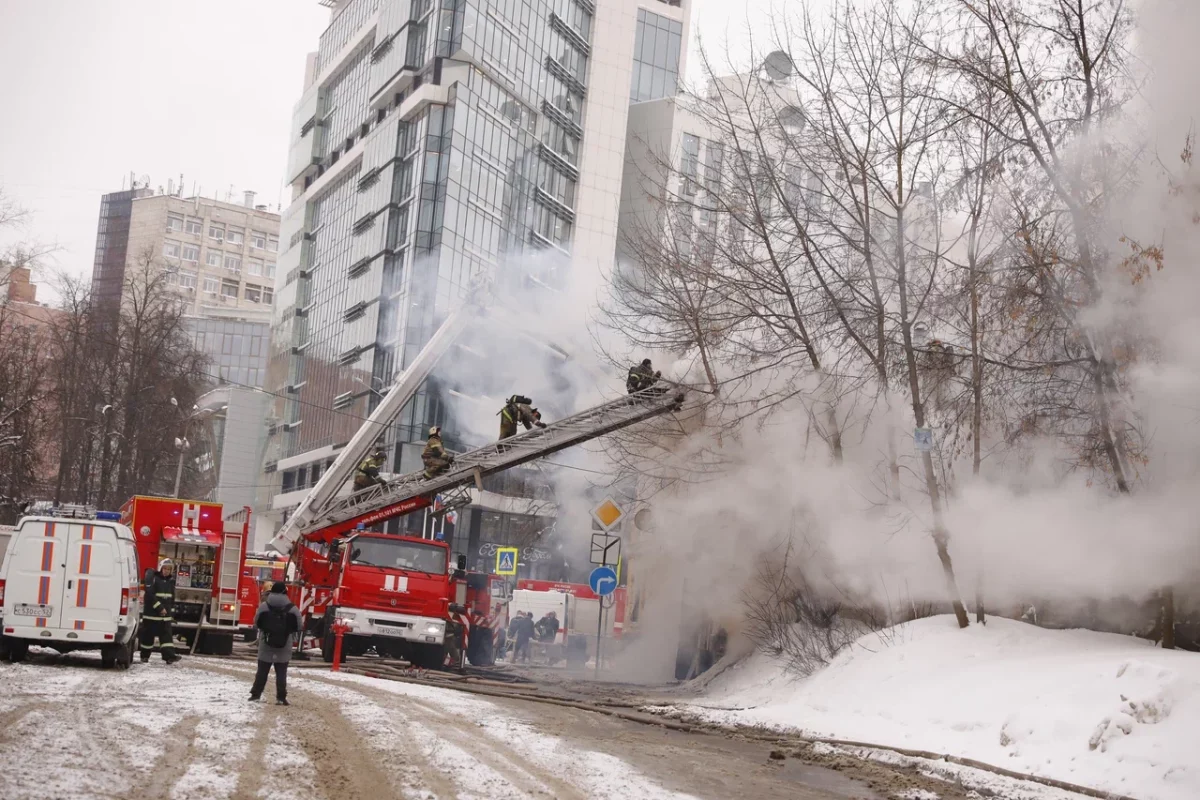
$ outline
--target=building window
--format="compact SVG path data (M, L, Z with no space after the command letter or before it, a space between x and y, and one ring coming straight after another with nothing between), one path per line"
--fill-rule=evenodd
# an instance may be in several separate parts
M264 287L262 291L262 303L267 304L273 304L273 289Z
M697 136L685 133L682 137L681 173L683 177L683 193L690 196L696 194L697 188L696 182L699 175L699 157L700 141Z
M721 143L710 141L706 143L706 151L705 180L708 191L714 193L718 190L721 180L723 156L723 147Z
M682 40L682 26L681 22L639 8L636 28L634 58L630 97L633 102L652 100L675 95L677 91L679 65Z
M181 247L180 243L167 240L164 242L163 255L169 258L179 258L181 253Z
M248 301L254 303L260 303L262 296L262 287L247 283L244 288L244 298Z
M194 235L202 235L203 231L203 220L189 216L186 220L186 233Z
M168 214L166 230L169 232L182 232L184 229L184 218L182 215Z
M197 285L197 272L191 271L181 270L178 275L179 283L180 287L194 289Z
M203 285L205 294L215 296L218 294L220 286L220 282L216 277L205 276L203 280Z
M244 244L244 238L245 229L243 228L230 226L227 230L226 237L226 243L234 245L240 245Z
M247 271L249 275L259 276L263 275L264 262L261 259L251 258L248 261L248 267Z
M231 271L240 273L242 263L240 257L229 254L226 254L224 260L224 268Z
M260 231L252 231L251 238L251 247L255 249L266 249L267 245L267 234Z
M277 236L273 235L268 237L268 249L273 252L278 252L279 246L279 240Z
M239 285L237 281L223 280L221 284L221 295L224 297L237 299L239 293Z
M206 258L206 264L211 267L222 267L224 255L222 251L218 250L209 249Z
M195 263L198 263L200 254L200 249L198 245L190 244L184 244L182 247L182 257L184 261Z
M274 278L276 274L276 264L272 263L267 263L265 269L265 276L269 278Z
M210 224L209 231L209 238L223 243L225 236L225 226L222 224Z

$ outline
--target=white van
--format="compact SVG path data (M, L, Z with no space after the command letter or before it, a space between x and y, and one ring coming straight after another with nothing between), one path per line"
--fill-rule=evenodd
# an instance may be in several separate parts
M100 649L103 666L127 668L137 647L137 633L139 621L139 570L134 537L130 529L118 523L118 512L97 512L94 519L33 516L19 520L0 568L0 616L3 634L0 638L0 654L15 662L23 660L31 644L47 646L63 653L75 650Z

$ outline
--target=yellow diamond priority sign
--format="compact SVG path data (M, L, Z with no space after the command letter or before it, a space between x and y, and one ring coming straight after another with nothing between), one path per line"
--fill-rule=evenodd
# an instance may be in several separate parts
M611 497L608 497L592 510L592 515L606 531L610 530L620 522L624 515L624 512Z

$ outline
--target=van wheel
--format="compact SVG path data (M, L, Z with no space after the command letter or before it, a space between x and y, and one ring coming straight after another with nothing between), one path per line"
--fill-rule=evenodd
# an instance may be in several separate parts
M119 646L112 645L101 648L101 659L102 667L106 669L112 669L116 667L121 649Z
M28 643L21 640L8 640L8 660L12 663L16 663L23 662L26 658L28 651Z

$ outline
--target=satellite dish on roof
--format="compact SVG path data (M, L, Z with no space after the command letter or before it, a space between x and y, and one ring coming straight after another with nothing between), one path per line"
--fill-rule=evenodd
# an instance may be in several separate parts
M792 75L794 71L794 65L792 60L788 54L781 50L776 50L769 54L764 61L762 67L769 78L781 81L786 79Z

